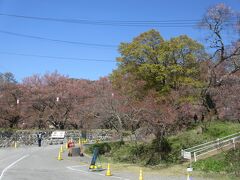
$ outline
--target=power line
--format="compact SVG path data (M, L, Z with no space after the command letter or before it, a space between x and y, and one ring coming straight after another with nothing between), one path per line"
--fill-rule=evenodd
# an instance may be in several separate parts
M112 63L117 61L102 59L94 59L82 58L66 57L54 56L42 55L28 54L20 53L6 52L0 51L0 54L10 55L19 56L31 57L42 58L50 59L65 60L81 61L96 62L107 62Z
M22 15L10 14L0 13L0 16L4 16L16 18L27 19L37 20L46 21L60 22L67 23L81 24L98 25L110 25L129 26L138 26L153 25L180 24L187 24L194 25L192 24L200 21L198 20L172 20L154 21L125 21L107 20L96 20L78 19L65 19L55 18L45 17L27 16Z
M27 38L42 40L50 41L54 42L61 43L73 44L82 46L93 47L112 48L116 48L119 46L115 45L106 44L88 43L76 41L72 41L56 39L46 37L30 35L26 34L8 31L2 30L0 28L0 33L9 35L14 36L22 37ZM70 22L72 21L61 19L45 18L35 17L23 16L15 15L1 14L0 12L0 16L2 15L25 18L32 18L40 20L47 20L65 22ZM172 25L174 24L166 25L167 24L158 26L160 27L184 27L191 26L191 27L194 25L186 24L185 25L181 22L174 22L176 23L180 23L177 25ZM180 20L183 21L186 23L192 23L192 21L197 21L195 20ZM136 22L134 21L107 21L110 22L132 22ZM151 22L162 22L160 21L148 21ZM90 20L79 20L82 21L86 21L88 22ZM148 22L146 21L135 21L138 22ZM178 21L176 20L171 20L174 21ZM105 21L104 19L103 22ZM121 25L120 23L119 25Z
M96 47L110 48L114 48L118 47L116 45L100 44L90 43L86 43L75 41L62 40L49 38L45 37L29 35L20 33L13 32L2 30L0 30L0 33L4 34L8 34L9 35L21 37L35 39L41 40L45 40L54 42L63 43L79 45L83 46Z
M156 21L150 20L146 21L140 20L130 20L132 21L126 20L98 20L78 19L63 19L59 18L43 17L29 16L12 14L0 13L0 16L4 16L8 17L26 19L42 21L49 21L53 22L70 23L74 24L93 25L98 25L117 26L128 26L147 27L154 27L152 26L159 27L191 27L196 26L200 21L201 23L201 19L188 19L164 20L160 20ZM233 22L237 21L234 18L233 20L229 20L228 22Z
M31 16L19 15L14 14L0 13L0 16L6 16L18 18L31 19L55 21L71 22L75 21L76 22L110 22L115 23L113 22L122 23L149 23L147 22L154 23L171 22L179 22L183 21L187 22L196 21L200 21L200 19L184 20L177 19L175 20L160 20L156 21L150 20L146 21L138 20L96 20L78 19L62 19L58 18L42 17Z

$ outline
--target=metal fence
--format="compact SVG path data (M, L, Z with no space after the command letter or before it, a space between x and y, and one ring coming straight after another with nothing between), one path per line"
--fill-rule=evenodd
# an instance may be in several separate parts
M240 142L240 132L237 133L217 139L216 140L201 144L187 149L182 150L181 153L182 157L186 159L192 160L192 159L196 162L199 158L204 156L205 155L210 155L210 154L222 149L229 148L236 148L236 143Z

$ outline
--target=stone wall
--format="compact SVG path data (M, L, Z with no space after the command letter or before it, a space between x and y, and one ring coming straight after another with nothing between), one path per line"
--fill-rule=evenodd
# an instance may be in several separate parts
M55 130L0 130L0 148L3 147L7 147L14 146L15 142L16 142L18 146L22 146L37 145L37 134L40 132L44 133L43 138L43 144L49 144L51 133ZM109 141L118 139L116 132L115 132L111 130L89 130L82 134L86 134L86 138L92 140L101 139L99 140ZM68 139L72 138L75 142L78 142L79 137L83 137L82 136L81 130L66 130L66 138L64 139Z

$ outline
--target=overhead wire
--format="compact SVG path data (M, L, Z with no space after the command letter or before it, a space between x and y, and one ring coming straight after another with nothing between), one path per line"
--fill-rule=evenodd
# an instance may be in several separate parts
M64 19L45 17L26 16L22 15L10 14L0 13L0 16L4 16L16 18L29 19L33 20L50 21L68 23L83 24L98 25L131 26L147 26L170 27L192 27L202 20L197 19L189 20L191 19L187 19L179 20L181 19L173 20L169 20L147 21L134 21L130 20L126 21L120 20L119 21L115 20L98 20L76 19ZM117 46L115 45L106 44L88 43L81 42L75 41L63 40L45 37L25 34L14 32L2 30L0 28L0 33L15 36L34 39L50 41L60 43L74 44L76 45L92 47L117 48ZM54 59L63 60L86 61L92 61L113 62L117 62L115 61L100 59L90 59L78 58L66 57L50 56L44 55L26 54L22 53L4 52L0 52L2 54L13 55L24 56L42 58ZM235 21L236 20L232 20L228 22L230 23Z
M116 62L116 61L104 59L93 59L83 58L67 57L56 56L40 55L32 54L18 53L8 52L0 51L0 54L10 55L19 56L31 57L42 58L52 59L63 60L81 61L96 62L107 62L111 63Z
M152 21L131 21L101 20L96 20L76 19L61 19L45 17L24 16L22 15L8 14L0 13L0 16L4 16L17 18L21 18L35 20L52 21L56 22L71 23L83 24L102 25L109 25L130 26L146 26L169 27L192 27L196 26L199 21L200 23L200 20L172 20ZM91 47L115 48L119 47L117 45L107 44L87 43L83 42L75 41L64 40L51 38L40 36L30 35L17 32L13 32L0 29L0 33L9 35L27 38L42 40L50 41L60 43L74 44L77 45ZM230 21L228 22L232 22L234 21Z
M79 45L83 46L98 47L111 48L115 48L118 46L114 45L102 44L90 43L86 43L75 41L62 40L49 38L40 36L36 36L30 35L19 33L13 32L2 30L0 30L0 33L5 34L21 37L29 38L33 39L44 40L56 42L63 43Z
M91 25L99 25L118 26L145 26L150 27L148 26L167 27L191 27L197 24L197 23L201 22L201 19L189 19L163 20L98 20L78 19L72 19L44 17L33 16L19 15L14 14L0 13L0 16L4 16L8 17L26 19L36 20L45 21L59 22L66 23L80 24ZM235 20L230 20L227 22L234 22L237 20L233 19Z
M55 18L45 17L27 16L22 15L10 14L0 13L0 16L4 16L16 18L27 19L35 20L48 21L56 22L69 23L79 24L98 25L111 25L116 26L114 25L125 26L137 26L152 25L171 24L188 24L192 25L194 23L198 22L198 20L174 20L156 21L125 21L119 20L121 21L111 20L96 20L78 19L67 19Z

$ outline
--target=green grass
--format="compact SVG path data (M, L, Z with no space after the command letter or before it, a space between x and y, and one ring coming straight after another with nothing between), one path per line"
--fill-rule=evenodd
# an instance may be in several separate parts
M184 148L188 148L195 145L217 139L228 135L233 134L237 132L240 132L240 124L238 123L224 122L220 122L214 121L210 123L209 124L206 131L204 131L201 133L199 133L198 128L199 130L199 126L198 126L194 128L178 134L174 136L169 137L169 141L176 147L181 146L184 150Z
M233 149L205 159L197 161L198 162L193 163L193 168L196 170L205 172L210 173L218 173L224 175L231 175L232 177L236 176L240 177L240 146L237 146L236 150L233 150Z
M210 157L204 160L200 160L195 163L193 163L193 167L194 169L210 173L213 172L222 173L226 172L226 167L228 166L228 162L225 161L225 155L222 153L215 156L211 157Z
M181 149L189 148L190 147L232 134L240 131L240 123L235 123L220 121L215 121L210 123L209 123L206 130L202 132L199 129L200 125L192 128L173 136L167 137L167 141L165 145L169 146L167 153L163 153L158 151L159 146L152 142L147 143L139 142L137 144L133 142L126 142L123 144L118 143L120 142L105 144L100 144L92 146L86 151L91 154L94 147L98 146L101 150L101 160L104 162L110 162L116 164L133 164L139 166L144 166L153 169L167 169L177 165L186 167L189 165L187 164L182 164L182 159L180 155ZM226 152L209 158L205 160L201 160L194 164L194 168L200 172L209 173L214 175L214 173L225 174L233 174L234 170L226 167L232 167L234 166L228 163L229 157L227 160Z
M172 157L172 162L177 162L181 161L181 157L179 156L179 152L183 149L189 148L199 144L203 143L223 137L238 132L240 132L240 124L238 123L227 122L221 121L214 121L210 123L209 123L206 130L202 132L200 131L199 133L199 130L200 126L196 126L196 127L183 132L177 134L168 138L170 144L172 148L172 150L170 154L170 157Z

